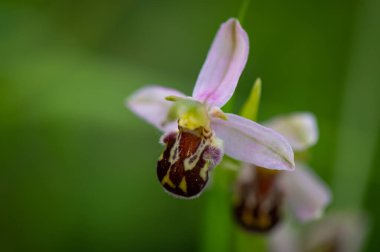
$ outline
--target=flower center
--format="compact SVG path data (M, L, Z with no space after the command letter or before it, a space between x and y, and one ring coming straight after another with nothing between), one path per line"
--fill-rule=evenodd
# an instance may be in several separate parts
M174 102L168 113L168 121L173 121L178 119L178 125L183 128L193 131L197 131L197 130L202 128L206 130L210 130L210 120L208 114L207 108L204 104L190 98L168 97L166 99Z

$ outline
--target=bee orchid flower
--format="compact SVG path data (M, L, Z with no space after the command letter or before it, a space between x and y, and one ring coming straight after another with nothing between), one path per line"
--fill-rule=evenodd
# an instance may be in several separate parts
M318 221L305 226L299 227L286 223L280 226L269 236L269 251L276 252L299 252L303 251L310 252L317 252L315 251L326 252L330 251L339 252L358 252L362 250L366 236L368 232L368 218L363 212L353 212L341 211L327 214L325 217Z
M281 219L283 205L287 205L296 218L301 221L307 221L320 217L331 198L329 190L320 178L310 169L306 163L297 158L297 153L301 153L316 143L318 139L318 130L315 117L310 113L294 113L294 114L277 117L264 124L282 134L289 142L296 153L296 170L293 172L280 172L267 170L255 165L245 164L241 171L235 187L234 214L237 221L242 227L249 231L264 232L272 230Z
M292 148L285 138L273 130L241 117L233 114L224 113L221 109L233 95L240 76L246 64L249 50L248 36L236 19L231 18L221 26L215 37L206 59L197 80L191 98L178 91L154 85L144 87L134 93L128 98L126 104L128 108L164 133L161 140L165 148L157 163L157 173L159 181L166 191L180 198L192 198L197 196L201 193L208 181L208 172L219 163L224 153L236 159L263 167L280 170L294 170L294 156Z

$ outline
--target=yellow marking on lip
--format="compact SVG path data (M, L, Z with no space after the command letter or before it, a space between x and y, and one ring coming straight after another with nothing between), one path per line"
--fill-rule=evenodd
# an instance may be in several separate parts
M249 209L245 209L242 214L242 221L246 224L250 226L253 225L263 229L265 229L269 227L271 223L270 217L266 214L263 214L256 218L253 217L251 212Z
M183 177L179 185L179 188L185 193L187 193L187 184L185 178L186 177Z
M161 181L162 186L163 185L168 184L170 187L175 188L175 186L171 180L170 181L169 175L169 171L163 178Z
M208 161L204 163L206 164L200 169L200 173L199 174L201 178L205 181L206 181L207 172L208 170L209 163Z
M180 133L174 144L171 148L169 157L169 161L172 165L173 164L178 161L179 157L179 151L178 149L181 137ZM175 154L177 155L174 155Z
M259 216L258 222L259 226L265 228L269 226L271 222L269 216L267 214L263 214L260 218Z
M206 147L207 145L203 139L201 143L195 153L188 158L184 160L184 167L185 171L191 170L195 168L195 167L202 155L202 153ZM195 156L196 158L190 163L190 160L194 158Z
M184 160L184 170L187 171L194 169L199 160L201 155L201 151L197 150L197 152L188 158ZM194 158L195 156L196 158L190 163L190 160Z
M242 220L245 224L250 225L254 224L255 222L255 221L251 214L249 210L244 210L242 214Z

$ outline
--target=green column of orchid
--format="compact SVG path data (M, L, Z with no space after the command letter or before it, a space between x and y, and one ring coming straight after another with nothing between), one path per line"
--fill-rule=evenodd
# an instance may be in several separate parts
M257 251L266 251L267 245L266 240L264 236L259 234L249 233L243 230L238 227L235 227L235 247L234 251L240 252ZM259 106L261 94L261 79L258 78L255 82L251 90L250 95L243 106L240 115L244 117L253 121L257 120Z

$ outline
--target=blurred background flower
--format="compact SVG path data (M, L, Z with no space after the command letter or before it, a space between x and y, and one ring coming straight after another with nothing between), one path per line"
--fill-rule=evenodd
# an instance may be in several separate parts
M263 168L252 165L244 164L239 173L235 186L234 214L238 223L249 231L266 232L270 231L283 219L282 212L285 205L289 207L294 217L303 222L317 219L323 216L324 210L331 200L331 196L328 188L314 172L307 165L308 160L303 156L307 156L307 150L317 142L319 133L315 115L305 112L299 112L288 115L277 116L264 124L268 127L274 129L287 139L291 145L295 153L296 161L296 169L292 172L279 172L267 171Z
M179 1L169 0L123 1L3 0L0 4L0 220L1 227L0 251L191 251L205 249L203 245L205 234L213 234L221 244L226 240L234 241L234 236L220 236L218 223L214 223L212 229L203 227L204 206L213 191L205 192L201 199L190 201L178 201L161 192L155 173L156 158L161 152L161 146L150 141L158 138L160 134L125 110L123 104L125 96L147 83L160 83L190 93L218 26L228 18L238 14L241 3L234 1ZM233 110L237 110L245 100L255 78L260 76L265 83L259 121L263 121L275 115L300 110L313 112L319 120L320 140L312 150L313 156L310 166L331 186L334 197L333 209L357 209L363 207L369 212L372 228L363 251L379 251L380 245L376 240L380 227L380 192L377 186L380 176L379 117L380 49L380 0L329 1L271 1L255 0L247 9L243 26L249 35L251 48L248 63L237 88ZM227 213L213 210L215 217Z
M277 229L270 237L270 251L275 252L332 252L355 252L362 251L364 242L368 229L367 217L364 213L356 212L343 212L331 212L321 220L303 227L301 230L296 228L289 223L286 223Z

